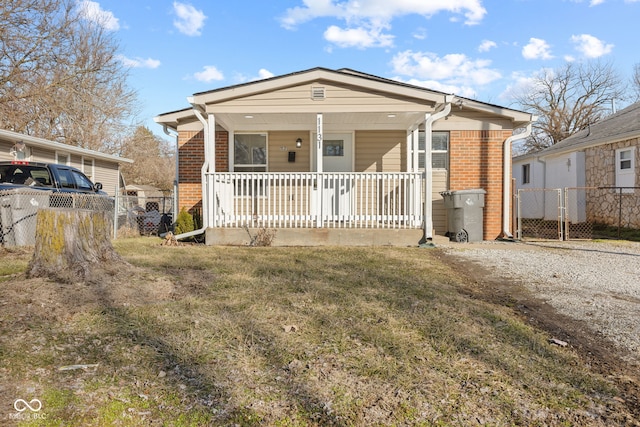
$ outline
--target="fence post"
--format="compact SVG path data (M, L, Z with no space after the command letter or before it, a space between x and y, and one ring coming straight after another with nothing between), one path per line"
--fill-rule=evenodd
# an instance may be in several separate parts
M622 187L619 187L619 208L618 227L618 234L617 236L619 240L621 237L621 227L622 207Z
M114 202L113 224L113 238L115 239L117 238L118 220L119 202L120 204L119 195L119 190L117 185L116 187Z

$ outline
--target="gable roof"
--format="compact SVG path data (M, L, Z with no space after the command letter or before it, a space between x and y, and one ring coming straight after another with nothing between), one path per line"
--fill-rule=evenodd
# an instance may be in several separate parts
M538 157L582 150L589 147L617 142L634 138L640 137L640 102L637 102L599 121L546 149L537 152L532 154Z
M297 86L319 82L335 83L345 87L376 94L389 98L402 98L417 105L428 106L434 111L441 105L445 103L447 96L452 97L450 94L381 77L346 68L335 70L319 67L314 68L274 77L196 93L188 98L189 103L203 110L211 108L221 112L225 110L225 103L235 100L246 98ZM456 102L481 113L501 116L509 119L518 127L531 121L532 116L528 113L470 99L456 96ZM195 115L192 108L189 108L161 114L154 119L157 123L175 128L179 121L184 121ZM297 108L288 113L299 112Z

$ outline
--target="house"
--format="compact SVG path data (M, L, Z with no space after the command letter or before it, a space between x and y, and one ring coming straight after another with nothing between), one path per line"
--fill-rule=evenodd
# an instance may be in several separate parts
M640 227L640 209L637 196L640 184L640 169L638 165L640 158L640 102L631 105L599 121L546 149L534 153L513 157L513 177L517 189L570 189L578 197L563 197L566 211L572 213L571 221L601 223L613 225L619 224L620 212L628 206L629 210L624 215L629 220L628 225L632 227ZM522 217L551 219L558 216L557 210L558 202L554 200L546 200L538 205L536 212L529 210Z
M485 239L496 239L510 228L510 145L515 138L527 137L525 133L514 136L513 129L530 126L533 117L526 113L346 69L314 68L281 76L194 94L188 98L189 108L162 114L154 118L166 131L176 135L178 171L178 205L191 211L202 210L203 228L195 233L206 232L206 243L211 244L246 243L246 229L277 229L274 244L403 244L431 241L434 234L447 234L447 219L441 192L447 190L485 189L483 230Z
M113 197L123 186L120 168L120 163L132 163L132 160L60 143L15 132L0 129L0 161L11 161L15 160L65 164L78 168L94 182L100 182L103 186L103 191Z

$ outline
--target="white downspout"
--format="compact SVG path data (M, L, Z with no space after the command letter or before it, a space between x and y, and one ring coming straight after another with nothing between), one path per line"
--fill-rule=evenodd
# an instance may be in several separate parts
M175 137L175 177L173 185L174 189L173 194L173 200L172 219L174 223L177 219L178 213L179 189L178 181L179 179L179 135L177 132L174 136L171 132L170 134L167 124L163 124L163 132L167 135L171 137Z
M202 202L203 210L202 215L203 223L201 228L190 232L179 234L174 237L178 240L203 234L209 226L209 205L208 188L205 184L206 173L209 171L211 151L209 130L207 121L203 116L196 106L192 104L194 108L193 110L197 118L203 124L204 130L204 162L201 169L202 197Z
M432 147L432 126L434 122L448 115L451 110L452 95L445 95L445 104L444 109L434 114L427 113L425 116L425 178L424 211L424 234L423 241L430 242L433 237L433 203L432 199L433 185L433 172L431 151Z
M531 116L531 121L527 124L525 132L508 137L505 141L503 147L503 211L502 215L503 219L503 237L509 238L513 237L509 230L510 221L511 179L511 145L514 141L526 138L531 135L532 127L532 123L537 120L537 116Z

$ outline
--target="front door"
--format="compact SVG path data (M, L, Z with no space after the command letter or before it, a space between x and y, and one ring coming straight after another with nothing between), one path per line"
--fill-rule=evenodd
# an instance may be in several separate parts
M351 214L351 195L352 181L350 177L346 176L336 176L331 178L325 177L323 186L322 209L322 215L325 220L339 220L343 221ZM353 172L353 141L352 134L348 133L334 134L325 134L323 139L322 156L323 172Z

